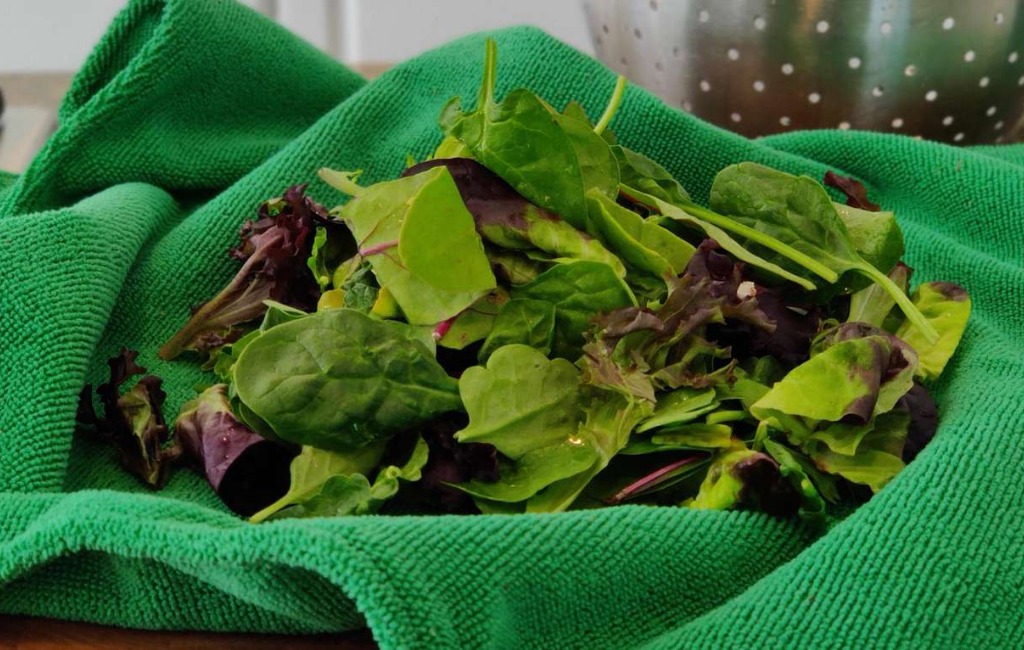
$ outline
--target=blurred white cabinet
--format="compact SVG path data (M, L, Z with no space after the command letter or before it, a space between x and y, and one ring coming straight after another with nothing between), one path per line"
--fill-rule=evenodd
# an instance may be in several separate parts
M591 51L580 2L576 0L243 0L245 4L271 17L323 50L347 62L392 62L402 60L454 38L471 32L521 24L535 25L587 52ZM0 0L0 73L74 70L79 66L113 17L124 4L124 0ZM216 2L234 0L194 0Z

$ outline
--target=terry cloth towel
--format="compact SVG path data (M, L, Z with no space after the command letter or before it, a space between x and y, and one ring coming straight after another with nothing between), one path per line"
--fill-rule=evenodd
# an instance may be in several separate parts
M935 389L943 419L936 440L878 496L823 534L758 514L630 506L543 516L359 517L250 524L227 512L199 475L180 469L163 492L150 493L117 466L112 452L72 436L77 394L83 383L103 381L106 360L124 345L141 351L140 362L165 379L170 417L204 377L195 363L158 361L155 350L188 316L188 307L213 295L235 272L226 252L260 201L307 180L314 198L331 205L339 196L316 179L317 168L364 169L369 182L395 177L409 153L422 160L441 139L436 117L448 96L475 97L482 70L484 35L465 38L405 62L370 84L250 10L226 0L137 0L118 17L76 78L60 110L60 127L22 177L0 179L0 611L144 628L312 632L369 627L382 648L447 648L1024 647L1024 316L1024 146L959 148L893 135L838 131L799 132L752 141L713 127L631 86L613 125L621 141L663 163L702 202L716 171L747 159L819 178L829 169L864 179L874 199L899 215L917 280L946 279L966 285L976 308L961 349ZM559 107L575 97L597 115L611 92L615 76L602 65L539 31L522 28L494 33L500 48L498 94L527 85Z

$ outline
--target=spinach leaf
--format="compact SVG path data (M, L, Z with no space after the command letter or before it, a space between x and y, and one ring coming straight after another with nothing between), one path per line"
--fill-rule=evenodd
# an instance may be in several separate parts
M887 319L896 307L895 299L877 284L872 284L855 292L850 297L850 307L847 322L859 322L886 329L885 324ZM890 279L905 293L909 284L910 268L902 263L898 263L888 274Z
M530 203L506 182L475 160L464 158L427 161L407 170L402 175L419 173L442 165L448 169L468 210L472 214L478 232L485 242L510 250L531 252L535 249L555 257L603 262L615 268L620 276L625 274L622 262L598 241L566 222L555 213Z
M579 396L579 373L571 363L563 359L550 360L543 353L525 345L515 344L500 348L491 355L485 367L478 366L467 369L459 380L459 391L470 420L469 426L456 434L458 442L475 442L491 444L503 454L515 460L531 450L560 443L574 434L582 415L577 404Z
M651 220L644 220L640 215L619 205L612 199L592 191L587 195L591 228L606 246L634 269L648 273L659 279L663 278L666 274L677 275L683 271L695 251L693 246Z
M472 216L465 207L452 177L445 169L437 172L426 172L429 179L412 198L405 214L398 240L398 253L409 272L420 277L435 288L452 293L481 292L493 289L496 285Z
M784 262L793 262L832 283L847 272L863 275L887 291L914 326L918 328L925 340L934 343L939 335L905 294L885 274L889 269L879 270L860 255L851 240L849 232L824 188L812 178L794 176L752 163L742 163L725 168L715 177L711 192L710 207L756 232L753 236L746 234L750 243L767 245L769 238L781 241L804 256L784 255ZM885 237L886 246L894 246L897 242ZM883 251L882 255L890 255L889 251ZM809 258L814 265L806 264Z
M306 446L291 466L292 486L287 495L250 518L255 523L267 519L325 516L359 515L376 512L384 502L399 492L400 481L413 482L420 480L422 471L428 459L428 446L422 438L418 438L409 458L402 466L389 465L380 469L372 483L366 478L381 458L381 448L373 446L347 454L320 451Z
M635 304L637 299L609 265L595 262L580 261L556 265L526 285L512 288L512 297L544 301L555 305L555 329L552 350L556 356L574 360L579 357L584 340L584 333L590 329L596 316Z
M640 433L653 429L690 422L702 415L718 407L715 388L699 389L682 388L659 397L652 416L644 420L635 430Z
M619 182L617 164L608 144L583 121L557 113L535 95L524 89L513 90L499 104L494 97L496 70L496 44L488 40L484 73L476 109L471 112L463 111L459 97L451 100L441 112L440 123L447 136L460 140L471 153L472 157L497 174L531 202L554 212L580 230L586 227L585 193L592 187L609 196L614 196Z
M757 237L761 243L772 248L786 251L787 255L799 257L811 265L817 264L813 259L808 257L777 240L759 233L755 230L691 203L683 207L674 205L630 187L622 185L620 189L622 196L631 202L641 205L666 218L666 225L673 223L700 230L737 259L790 281L808 290L815 290L816 284L750 251L734 239L726 230L730 230L749 237ZM832 272L822 267L827 274Z
M690 197L684 188L660 164L645 156L620 145L616 145L611 148L618 162L620 173L620 184L627 186L671 204L681 206L691 204Z
M887 273L895 267L904 254L904 243L902 231L892 211L869 211L836 203L832 204L845 225L854 249L861 257L875 268Z
M550 354L554 336L555 320L555 306L546 301L523 299L513 299L503 306L494 321L494 327L487 336L479 353L480 362L484 362L497 350L510 344L523 344L540 351L545 355Z
M302 503L316 496L331 477L339 475L362 474L368 473L377 465L384 451L382 443L343 453L333 452L308 446L304 446L298 456L293 459L290 466L290 484L287 494L250 517L250 522L257 523L267 519L276 513L288 507Z
M472 219L463 206L453 181L444 168L435 168L419 174L362 188L339 183L329 170L321 170L321 177L358 194L341 208L340 216L350 228L359 244L361 256L369 261L380 286L386 288L411 324L435 324L452 317L473 303L495 284L478 237L472 231ZM433 264L447 248L449 239L468 249L442 264ZM424 221L436 218L438 224L448 224L452 227L438 227L432 233ZM409 255L411 250L415 262L411 269L402 252ZM404 229L411 216L414 224L408 232ZM423 191L425 200L416 199Z
M596 452L596 457L585 471L575 473L549 486L529 499L526 504L526 512L558 512L569 508L593 479L608 466L610 462L627 444L631 434L638 422L649 416L653 407L650 402L627 397L600 389L592 389L590 402L583 408L587 416L572 440L587 445Z
M471 495L496 502L515 502L527 500L551 484L584 471L595 463L596 453L593 443L576 433L582 415L579 405L579 379L577 370L565 359L549 359L542 353L527 346L515 344L500 348L491 355L486 367L473 367L464 372L459 383L461 395L470 419L469 425L455 435L460 443L473 442L494 445L508 460L499 462L499 480L495 482L472 481L457 486Z
M414 328L395 322L377 320L347 308L314 313L303 318L271 328L245 347L234 367L235 390L242 403L256 415L282 440L336 450L345 450L369 444L449 410L460 408L456 382L448 377Z
M907 321L900 325L895 334L902 339L916 351L920 360L918 375L930 379L935 379L940 375L959 344L969 319L972 304L969 296L963 288L953 283L945 282L930 282L919 285L912 298L914 303L939 334L938 341L931 343L925 339L920 330Z
M451 349L460 350L471 344L487 338L495 326L498 314L509 301L509 295L507 291L499 287L481 298L457 316L437 342L439 346Z

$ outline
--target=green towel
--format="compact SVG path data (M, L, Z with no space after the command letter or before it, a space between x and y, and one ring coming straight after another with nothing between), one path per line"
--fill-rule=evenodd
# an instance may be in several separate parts
M406 62L369 84L261 17L226 0L139 0L122 12L75 80L60 110L60 128L23 176L0 178L0 596L0 612L58 617L142 628L314 632L369 627L383 648L1020 647L1024 642L1024 352L1024 145L959 149L900 136L838 131L803 132L751 141L708 125L632 87L612 125L622 142L660 161L702 202L716 170L749 159L818 178L828 169L859 177L882 206L897 211L917 280L950 279L968 287L976 308L961 348L935 390L943 418L936 441L878 496L824 534L760 514L630 506L555 515L337 518L249 524L226 511L199 475L180 469L163 491L151 494L117 466L112 451L72 437L77 394L83 382L102 382L106 360L123 345L141 350L139 362L165 378L171 417L204 376L191 361L159 362L155 349L187 318L188 306L214 295L236 268L225 252L259 201L307 180L314 198L331 205L339 196L315 179L318 167L364 168L369 182L394 177L408 154L422 159L441 139L435 118L448 96L475 97L482 68L484 36L468 37ZM611 91L615 77L600 64L536 30L521 28L494 33L501 50L497 94L528 85L558 107L575 97L596 115Z

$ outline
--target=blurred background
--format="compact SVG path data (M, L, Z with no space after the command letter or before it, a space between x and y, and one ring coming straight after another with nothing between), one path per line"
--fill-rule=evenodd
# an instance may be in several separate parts
M1024 0L856 0L514 0L240 0L371 79L398 62L466 33L530 23L604 62L673 105L720 126L751 137L794 130L816 128L884 131L960 145L1010 143L1024 139ZM54 111L72 76L126 0L0 0L0 89L9 108L0 120L0 168L18 171L53 129Z

